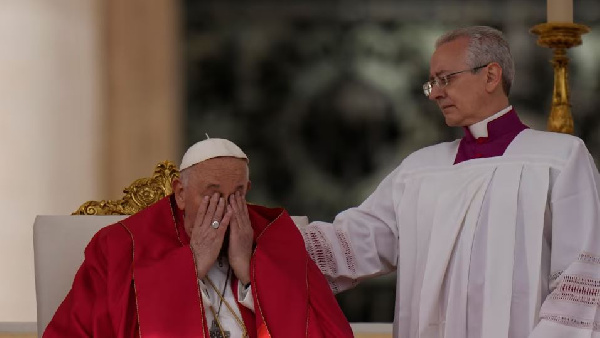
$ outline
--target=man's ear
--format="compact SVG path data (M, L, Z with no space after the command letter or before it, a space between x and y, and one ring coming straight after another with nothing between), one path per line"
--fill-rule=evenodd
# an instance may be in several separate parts
M247 192L250 191L251 187L251 182L249 179L247 185L247 191L246 189Z
M185 209L184 188L183 184L180 178L175 178L172 182L172 188L175 198L176 203L178 207L181 211Z
M500 88L502 91L502 69L498 63L494 62L488 65L486 69L487 70L486 77L486 90L491 93Z

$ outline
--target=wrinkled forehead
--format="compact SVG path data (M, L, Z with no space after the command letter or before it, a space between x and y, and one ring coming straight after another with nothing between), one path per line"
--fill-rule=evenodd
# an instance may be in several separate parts
M215 181L212 183L217 183L220 181L234 182L243 181L247 181L249 178L249 170L247 161L243 159L231 157L216 157L196 164L182 171L182 174L197 179Z
M433 53L430 62L430 76L442 75L446 73L458 71L467 68L466 55L468 44L468 38L459 38L440 45Z

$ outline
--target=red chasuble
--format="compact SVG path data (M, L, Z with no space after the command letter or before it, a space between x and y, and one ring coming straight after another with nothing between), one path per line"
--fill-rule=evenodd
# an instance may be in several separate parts
M194 260L187 235L183 229L182 217L171 198L167 197L148 208L118 223L100 230L89 243L85 251L85 260L77 273L71 290L61 305L44 333L43 337L209 337L202 301L198 287ZM302 237L286 211L252 205L248 207L255 236L255 249L252 257L250 270L255 313L238 304L250 337L352 337L352 331L325 279L307 254Z

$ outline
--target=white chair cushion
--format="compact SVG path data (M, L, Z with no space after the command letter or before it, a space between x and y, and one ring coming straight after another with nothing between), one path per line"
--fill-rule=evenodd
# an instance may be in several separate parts
M52 318L56 310L70 289L76 272L83 261L85 247L95 233L103 227L115 223L127 216L36 216L33 232L36 294L37 300L37 322L38 336L41 336L47 325Z

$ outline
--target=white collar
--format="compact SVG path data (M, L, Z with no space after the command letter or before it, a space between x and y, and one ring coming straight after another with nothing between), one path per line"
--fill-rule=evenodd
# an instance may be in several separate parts
M489 122L503 115L512 110L512 105L509 106L483 120L472 125L468 126L469 130L475 139L482 137L488 137L488 131L487 126Z

